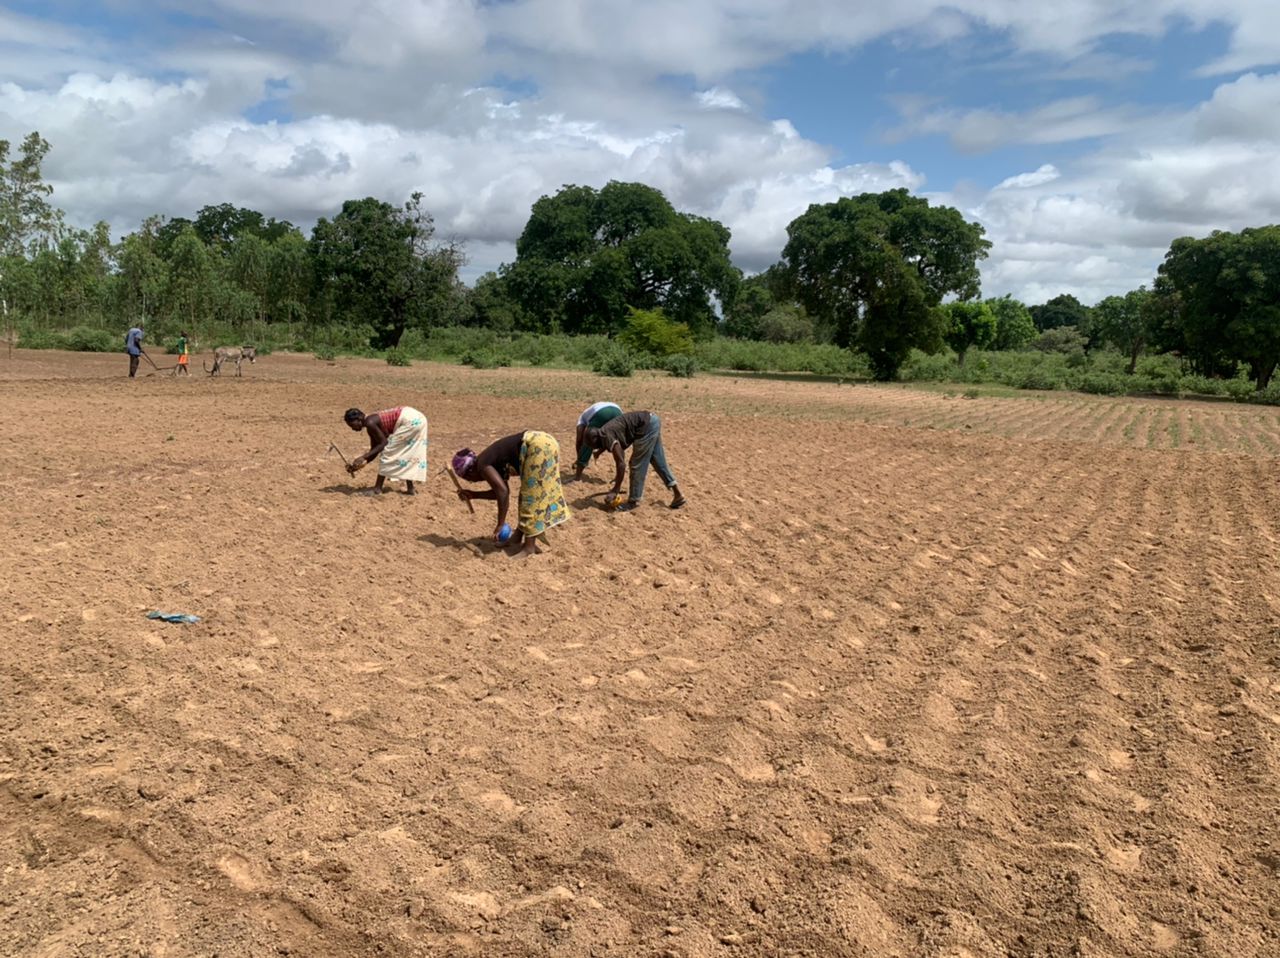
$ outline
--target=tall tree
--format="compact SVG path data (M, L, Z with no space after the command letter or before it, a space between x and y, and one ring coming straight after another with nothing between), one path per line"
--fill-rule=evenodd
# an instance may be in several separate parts
M468 296L469 315L467 320L469 324L501 332L510 332L522 326L520 308L511 296L506 279L494 272L487 272L478 278Z
M1151 337L1151 293L1145 286L1121 296L1109 296L1100 301L1093 309L1093 325L1096 335L1103 341L1111 344L1128 357L1126 372L1133 375L1137 362Z
M420 208L421 193L414 193L401 209L372 197L344 202L341 212L331 221L321 217L313 231L310 251L318 290L341 314L375 329L373 344L380 349L395 345L408 327L444 324L457 301L457 271L464 261L460 246L435 241L432 215Z
M836 343L866 350L877 379L892 379L912 348L937 351L947 324L938 307L944 295L968 300L979 294L978 261L986 257L989 244L980 225L967 222L957 209L933 206L901 189L877 194L865 194L811 207L790 224L781 269L791 290L810 313L833 330Z
M1089 310L1072 294L1060 294L1043 304L1031 306L1030 312L1036 328L1040 332L1065 326L1076 326L1083 331L1088 322Z
M660 310L675 321L687 323L699 335L709 335L717 324L716 304L731 305L741 277L728 256L729 231L716 221L676 211L659 191L642 184L612 181L599 191L583 186L566 186L554 195L538 199L517 245L517 260L501 272L525 320L537 328L579 332L617 333L625 324L629 309Z
M289 222L266 217L260 212L226 203L202 207L197 214L193 224L197 233L210 248L226 251L230 249L237 238L243 235L251 235L267 242L273 242L296 228Z
M189 326L196 327L211 313L215 287L214 265L211 261L208 250L190 224L173 241L168 260L168 282L166 288L167 304L172 317Z
M1221 364L1222 357L1246 363L1259 391L1268 385L1280 359L1280 225L1245 229L1239 233L1215 232L1205 239L1182 238L1175 240L1158 272L1179 298L1182 339L1194 362L1203 369Z
M1037 330L1028 308L1022 303L1008 295L1002 297L984 300L996 318L997 324L996 336L993 348L997 350L1010 350L1019 349L1029 344L1037 336Z
M229 257L230 278L238 285L253 298L255 320L265 320L269 305L273 280L271 268L270 244L254 232L247 231L237 235L226 247Z
M118 307L129 321L156 315L166 286L167 265L158 252L157 232L161 224L160 216L152 216L144 221L139 230L124 237L118 249L117 258L119 271L117 286Z
M63 227L63 213L48 202L54 188L43 180L41 166L51 147L37 132L33 131L23 140L17 157L10 158L11 142L0 138L0 256L21 256L54 247L60 239Z
M722 331L725 335L736 338L754 340L762 338L762 321L777 305L770 283L770 279L764 272L742 280L733 307L726 310Z
M998 326L996 316L984 302L953 302L942 307L947 321L944 339L957 354L959 364L963 366L969 348L986 349L995 342Z
M296 228L273 240L268 248L268 268L270 280L268 290L268 300L269 320L273 322L299 322L309 319L306 305L311 295L312 273L308 257L308 242Z

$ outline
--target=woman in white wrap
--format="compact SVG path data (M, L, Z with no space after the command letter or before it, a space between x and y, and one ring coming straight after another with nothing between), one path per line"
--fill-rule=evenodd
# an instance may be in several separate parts
M370 438L370 448L367 453L353 460L347 467L351 475L368 463L378 459L378 476L372 490L373 494L388 492L384 487L385 479L402 480L406 485L406 494L415 495L415 482L424 482L427 474L428 421L425 415L408 405L366 414L358 408L348 409L344 415L345 423L354 431L366 430Z

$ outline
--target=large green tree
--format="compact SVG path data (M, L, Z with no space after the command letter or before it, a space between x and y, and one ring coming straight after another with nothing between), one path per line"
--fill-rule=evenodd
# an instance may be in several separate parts
M1165 295L1177 293L1182 346L1202 372L1221 367L1223 359L1246 363L1257 388L1266 389L1280 360L1280 226L1272 225L1233 233L1217 231L1204 239L1181 238L1174 241L1159 270Z
M1152 293L1143 286L1122 296L1109 296L1100 301L1093 309L1092 325L1095 335L1103 341L1113 345L1128 357L1126 372L1130 374L1134 373L1137 361L1151 338L1152 313L1150 303Z
M43 180L41 166L51 146L35 130L24 138L16 156L11 157L11 142L0 138L0 257L16 257L55 247L63 232L63 214L48 201L54 188Z
M226 203L202 207L192 223L198 235L209 247L225 251L229 250L237 238L243 235L251 235L270 243L295 230L290 222L264 216L260 212Z
M212 315L216 273L216 265L194 228L188 224L173 241L168 260L168 279L165 296L167 311L174 320L193 329Z
M463 261L459 246L436 242L433 218L420 206L421 194L416 193L400 208L372 197L344 202L341 212L331 220L321 218L313 229L310 250L318 292L344 321L370 325L374 330L373 345L379 349L396 345L406 328L443 325L457 297L457 272Z
M1031 306L1029 310L1037 330L1041 332L1066 326L1073 326L1079 328L1084 332L1089 320L1089 308L1083 305L1073 294L1060 294L1043 304Z
M742 276L729 258L729 230L716 221L676 211L661 192L643 184L612 181L599 191L587 186L566 186L554 195L538 199L517 245L517 259L501 271L509 294L519 306L521 316L532 328L577 333L593 332L616 333L626 324L629 309L660 310L674 321L687 323L697 335L709 335L717 324L716 304L731 305Z
M813 316L833 330L836 343L865 350L878 379L892 379L913 347L933 352L940 348L947 321L938 307L945 295L968 301L979 294L978 264L990 246L980 225L967 222L957 209L935 206L903 189L863 195L811 207L789 225L781 269L791 291Z
M157 235L162 223L160 216L153 216L146 219L137 231L124 237L117 249L118 272L116 286L117 307L123 316L130 320L152 317L158 313L167 282L167 265L158 252L159 243Z
M985 303L957 301L942 306L947 322L944 337L947 344L956 352L959 364L963 366L968 350L972 348L985 349L994 344L998 329L997 317Z
M1029 310L1024 304L1008 295L1002 297L988 299L984 301L995 317L997 324L996 336L993 348L997 350L1008 350L1021 349L1035 339L1037 331Z

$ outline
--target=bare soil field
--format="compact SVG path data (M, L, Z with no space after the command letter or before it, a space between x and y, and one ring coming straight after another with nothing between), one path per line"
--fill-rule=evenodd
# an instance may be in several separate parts
M125 357L22 352L0 358L0 595L0 954L43 956L738 956L1280 956L1280 410L1221 404L1053 395L969 399L916 390L735 377L603 379L583 373L264 357L237 378L124 377ZM637 512L603 512L604 464L566 490L574 514L542 556L520 563L489 544L493 504L469 514L439 470L453 450L533 427L558 435L567 461L577 412L599 398L662 413L667 454L691 505L673 513L656 477ZM420 496L358 497L328 441L351 454L368 443L342 426L343 409L412 404L430 416L432 478ZM197 625L148 621L152 609L197 613Z

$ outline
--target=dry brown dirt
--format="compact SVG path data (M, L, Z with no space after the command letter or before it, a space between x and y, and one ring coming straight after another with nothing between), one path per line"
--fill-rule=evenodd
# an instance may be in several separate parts
M1280 954L1280 514L1278 410L1218 404L1054 396L972 399L919 390L722 377L603 380L589 374L265 357L238 379L123 378L125 357L18 352L0 360L3 646L0 668L0 953L11 955L1067 956ZM553 431L568 450L577 411L601 397L662 412L668 456L692 503L671 513L659 484L638 512L611 516L597 506L604 469L568 491L575 514L546 555L521 563L487 546L492 504L469 514L437 472L421 496L358 497L327 444L361 447L340 420L345 407L412 403L430 416L433 470L454 450L528 427ZM196 626L146 620L150 609L198 613Z

